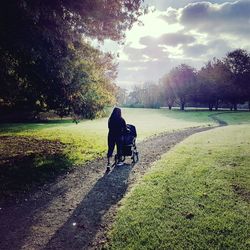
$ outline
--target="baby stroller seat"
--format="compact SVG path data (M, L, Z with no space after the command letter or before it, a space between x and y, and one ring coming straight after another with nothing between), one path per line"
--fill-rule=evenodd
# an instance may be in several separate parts
M125 134L123 136L122 150L121 161L125 161L126 156L131 156L132 162L133 163L134 163L138 162L139 158L139 156L136 145L136 140L137 134L135 126L131 125L132 124L127 124L127 130ZM115 162L116 164L118 160L118 156L116 154L115 158Z

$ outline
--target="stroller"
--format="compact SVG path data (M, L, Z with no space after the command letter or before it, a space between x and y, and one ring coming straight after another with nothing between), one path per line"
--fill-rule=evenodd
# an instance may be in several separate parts
M132 160L132 163L135 163L139 161L139 154L137 150L136 144L136 140L137 134L135 126L131 125L132 124L127 124L127 130L124 136L123 137L122 153L121 160L123 163L125 160L126 156L130 156ZM118 161L118 156L116 153L115 158L115 162L114 164L116 165Z

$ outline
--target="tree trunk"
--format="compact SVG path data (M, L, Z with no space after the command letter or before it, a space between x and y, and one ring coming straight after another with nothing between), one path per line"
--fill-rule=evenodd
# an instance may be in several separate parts
M248 108L250 112L250 99L248 102Z
M235 103L234 102L233 107L234 111L237 111L237 104Z
M218 100L217 99L215 105L215 109L217 112L219 104Z
M181 108L180 106L181 110L184 110L185 106L185 103L181 103Z
M209 111L212 111L213 109L213 105L211 104L209 104Z
M169 110L173 109L172 108L172 106L170 105L168 105Z

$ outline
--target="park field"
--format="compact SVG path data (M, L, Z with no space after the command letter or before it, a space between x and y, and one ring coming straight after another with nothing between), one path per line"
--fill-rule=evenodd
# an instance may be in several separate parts
M229 122L245 124L221 127L193 135L180 143L153 165L151 169L127 195L121 203L115 223L109 235L109 242L106 249L218 249L250 249L250 140L250 122L246 123L246 116L241 114L224 114L220 116Z
M107 149L107 136L108 130L107 126L108 118L100 118L102 119L90 120L84 120L77 124L74 123L70 120L54 121L50 121L46 123L7 124L2 124L0 127L0 136L21 136L27 138L33 138L52 141L58 141L65 145L64 152L65 156L72 162L76 164L80 164L98 157L104 156ZM135 124L138 134L138 141L161 133L193 127L204 126L216 126L215 122L209 116L210 112L183 112L173 111L173 112L163 109L133 109L126 108L122 109L123 115L127 123ZM30 153L33 153L32 148L29 149Z
M50 121L42 123L8 124L0 124L0 148L1 182L0 186L2 190L18 190L22 189L27 190L33 185L42 184L48 180L53 179L61 173L67 171L73 165L83 166L88 161L105 156L107 149L107 134L108 130L107 125L108 117L94 120L84 120L77 124L69 120ZM170 111L166 109L136 109L122 108L123 116L127 123L135 124L138 134L138 141L141 141L151 136L154 136L164 132L170 132L184 129L192 127L198 127L217 126L216 122L212 119L211 114L221 116L218 112L198 111L189 111L185 112L175 111ZM226 120L233 123L250 121L250 112L243 113L229 113L224 115Z

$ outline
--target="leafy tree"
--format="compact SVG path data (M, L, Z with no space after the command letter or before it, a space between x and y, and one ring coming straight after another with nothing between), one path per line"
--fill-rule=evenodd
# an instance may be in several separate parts
M117 103L120 105L125 105L127 104L128 94L128 90L120 87L118 86L116 86L116 95Z
M217 110L220 104L230 104L231 109L237 110L237 104L249 101L249 110L250 108L250 56L247 51L239 49L227 54L227 57L221 60L215 58L211 61L210 61L196 73L196 70L184 64L174 68L159 81L160 89L164 90L163 92L165 101L169 107L170 110L176 99L179 101L181 109L183 110L186 103L191 102L197 104L207 105L211 111L213 107Z
M168 74L166 74L161 78L159 82L160 88L162 91L162 101L163 105L167 105L169 109L170 110L171 110L173 106L176 99L175 93L171 85L171 79Z
M108 104L115 104L115 86L113 83L113 81L116 76L116 66L112 62L112 55L108 54L104 54L97 50L98 49L88 48L86 53L83 47L78 54L78 58L76 58L74 68L72 81L67 90L66 107L70 107L70 111L73 111L76 115L85 117L89 118L93 118L100 113L101 110ZM66 112L62 109L63 114Z
M133 90L129 93L127 103L129 105L132 107L143 107L143 90L142 86L138 85L134 85L133 88Z
M219 102L228 99L228 94L229 96L231 91L230 84L231 86L230 76L230 72L226 66L221 60L214 58L213 61L209 61L206 65L199 70L197 76L197 80L195 90L195 95L194 100L197 102L208 105L210 111L214 106L217 111Z
M144 107L149 108L159 108L160 106L160 93L159 86L153 82L148 81L144 83L142 87L142 102Z
M250 57L249 53L245 50L241 49L236 49L235 51L229 52L224 60L227 66L231 73L231 76L233 84L232 83L233 94L230 99L234 106L234 109L237 109L237 103L239 103L247 101L249 102L249 110L250 108Z
M112 62L108 59L109 69L99 70L104 65L106 57L95 51L95 65L90 67L93 49L86 41L87 37L102 40L106 38L118 40L124 37L124 31L132 25L142 13L141 0L113 0L109 1L99 0L77 0L73 1L67 0L62 1L56 0L51 1L45 0L9 0L2 3L0 11L0 76L1 92L0 97L1 103L15 110L19 109L36 112L51 109L56 110L62 114L76 110L77 103L72 104L73 100L80 100L72 97L71 90L75 93L78 86L78 92L86 93L88 100L97 100L93 92L85 90L87 86L93 87L95 93L100 93L100 89L108 90L114 88L107 85L107 79L112 79L108 72L114 73L110 66ZM100 87L95 87L89 83L95 82L101 78ZM96 74L100 77L92 77ZM93 70L88 72L89 67Z
M131 106L137 107L154 108L159 108L161 104L160 86L156 84L153 82L147 81L149 82L146 82L142 85L135 85L132 91L129 93L128 98L127 104Z
M190 99L191 91L195 83L196 77L195 69L185 64L181 64L170 71L168 77L169 77L170 85L172 90L175 94L176 97L179 101L181 110L184 110L186 102Z

